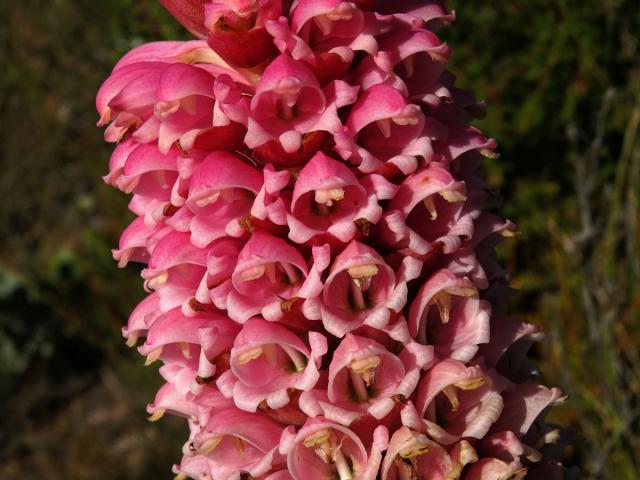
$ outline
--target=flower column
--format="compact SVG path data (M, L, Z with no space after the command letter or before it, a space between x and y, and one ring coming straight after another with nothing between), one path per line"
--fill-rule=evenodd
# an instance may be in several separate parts
M543 422L546 408L562 400L561 392L531 383L536 368L525 358L529 344L541 336L536 328L506 315L507 275L495 261L493 247L500 238L513 236L514 225L482 210L489 196L480 172L483 157L494 156L495 142L467 123L482 107L456 86L446 66L451 51L431 30L455 19L437 1L331 0L161 0L171 13L200 39L186 42L157 42L139 46L122 58L99 92L96 103L107 141L117 143L104 181L132 195L129 207L137 217L123 234L114 255L122 268L130 261L148 264L142 272L148 295L132 313L124 332L128 344L139 348L149 364L159 360L165 383L148 409L154 422L168 412L186 417L191 431L175 474L196 479L353 480L499 479L563 475L559 455L563 432Z

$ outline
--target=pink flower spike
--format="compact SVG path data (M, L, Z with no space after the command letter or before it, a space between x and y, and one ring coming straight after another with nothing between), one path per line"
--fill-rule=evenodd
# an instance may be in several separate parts
M146 264L141 273L148 296L133 310L122 333L130 347L136 346L148 364L161 359L160 375L166 381L148 408L151 422L169 413L186 417L189 430L175 480L498 480L530 478L560 479L565 471L559 459L570 436L545 421L546 410L564 399L559 390L534 384L540 373L527 351L542 335L538 328L515 319L507 309L510 274L498 263L496 244L516 231L514 224L486 211L493 197L483 172L485 158L497 159L496 142L469 123L483 113L484 104L456 85L455 75L447 70L452 49L433 33L456 17L438 0L160 0L199 40L152 42L133 49L120 60L97 94L96 105L106 140L116 144L104 182L132 196L127 206L136 217L125 230L113 255L121 268L132 262Z

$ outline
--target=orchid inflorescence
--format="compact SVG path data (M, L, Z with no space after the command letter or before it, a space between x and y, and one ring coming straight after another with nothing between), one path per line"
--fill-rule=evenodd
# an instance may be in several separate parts
M535 384L536 366L525 357L530 344L541 337L538 328L506 314L508 276L495 259L494 247L501 238L514 236L514 224L482 209L492 196L480 173L484 157L496 157L496 143L468 124L484 107L454 84L455 77L445 69L452 50L433 33L455 17L435 0L161 0L164 5L199 40L154 42L136 47L119 61L97 95L97 106L107 141L117 143L104 181L133 196L128 207L138 216L125 230L113 255L122 268L132 261L147 264L142 273L148 295L133 311L123 334L151 363L161 359L160 373L166 381L148 409L153 421L168 413L187 417L190 430L176 476L201 480L264 479L416 480L561 478L562 430L544 422L544 411L563 399L559 390Z

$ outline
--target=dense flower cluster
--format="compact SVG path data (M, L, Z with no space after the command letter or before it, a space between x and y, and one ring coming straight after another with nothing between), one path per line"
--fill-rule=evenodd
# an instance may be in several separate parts
M433 31L455 17L434 0L217 0L162 0L164 5L201 40L151 43L136 48L121 59L98 93L97 106L107 141L117 143L105 182L133 195L129 207L137 216L123 234L114 256L122 268L130 261L147 264L142 273L148 295L133 312L124 331L129 346L138 345L148 364L161 359L160 373L166 382L148 409L153 421L167 412L187 417L191 432L175 474L200 480L265 479L416 480L562 478L560 430L543 422L546 408L562 400L561 392L533 383L536 368L526 357L529 345L541 336L538 329L506 314L507 276L492 251L499 238L513 236L514 225L482 210L491 195L481 176L482 158L495 156L495 142L467 123L482 111L482 105L454 85L454 77L445 69L451 50Z

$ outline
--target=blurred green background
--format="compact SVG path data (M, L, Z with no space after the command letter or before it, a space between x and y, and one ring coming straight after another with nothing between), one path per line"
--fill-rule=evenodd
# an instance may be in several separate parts
M119 331L134 304L143 294L135 266L119 271L109 253L129 218L125 197L102 184L111 147L103 143L93 103L93 96L117 59L133 46L154 39L187 38L185 31L153 0L23 0L19 2L0 1L0 137L2 148L0 178L0 381L0 478L102 480L171 478L170 466L176 460L187 429L182 421L168 417L158 424L148 424L144 408L160 382L155 368L145 369L141 358L125 347ZM450 4L458 10L458 22L440 33L455 47L452 68L463 85L489 104L487 116L476 124L500 142L501 158L488 162L489 182L501 195L500 211L518 223L521 234L499 247L519 292L513 301L513 311L546 329L548 336L532 353L540 359L543 378L570 394L570 400L550 417L580 433L574 460L582 465L584 478L636 479L640 466L640 271L638 199L640 179L640 2L636 0L459 0Z

